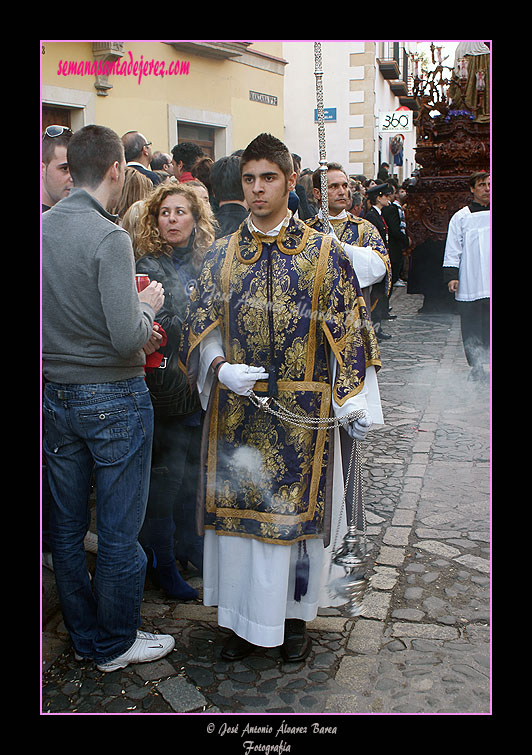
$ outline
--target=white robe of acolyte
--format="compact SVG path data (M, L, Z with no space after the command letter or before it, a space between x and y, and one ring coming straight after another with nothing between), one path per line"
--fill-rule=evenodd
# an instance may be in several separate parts
M334 430L334 464L330 545L325 549L323 540L316 538L305 541L310 564L307 594L298 602L294 600L295 570L298 554L298 545L278 545L259 541L252 538L221 535L212 530L206 530L204 536L203 601L206 606L218 606L218 624L230 629L250 643L263 647L276 647L283 643L285 618L294 618L310 621L315 618L319 607L342 605L346 600L331 596L328 586L331 581L343 575L343 569L331 565L332 550L340 546L347 529L347 521L343 504L344 482L341 457L339 430ZM375 366L367 367L364 388L354 397L347 400L340 409L333 400L334 413L338 416L360 409L368 409L374 425L384 424ZM220 330L216 327L200 344L200 360L197 384L203 408L206 409L214 378L210 365L215 357L224 355ZM336 374L336 361L331 354L331 375Z
M490 210L472 212L466 205L454 214L449 223L443 263L443 267L452 267L459 268L459 286L454 298L458 301L472 301L490 297L490 257L491 239Z

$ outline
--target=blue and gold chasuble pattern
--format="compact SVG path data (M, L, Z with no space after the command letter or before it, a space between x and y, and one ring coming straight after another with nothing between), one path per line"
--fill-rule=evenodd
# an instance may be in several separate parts
M219 239L207 253L182 331L181 365L194 386L199 359L199 344L217 325L222 333L225 357L230 362L264 367L268 372L273 352L277 373L278 400L291 411L310 417L329 417L332 395L339 406L363 388L366 362L380 366L376 340L357 281L349 261L339 244L292 217L276 238L250 232L246 220L234 234ZM327 430L315 430L284 423L253 405L248 397L238 395L215 380L210 398L204 489L205 494L204 527L220 534L251 537L266 542L289 544L302 539L322 536L325 510L330 482L326 471L331 457ZM333 386L329 372L330 351L334 352L338 367ZM258 397L268 395L268 381L258 381L253 388Z
M340 218L329 217L329 219L337 237L341 242L356 246L371 247L382 259L386 267L386 272L383 282L385 294L390 295L392 276L391 264L388 252L380 234L376 227L370 222L346 212L346 217ZM317 215L304 221L314 229L323 232L323 220Z

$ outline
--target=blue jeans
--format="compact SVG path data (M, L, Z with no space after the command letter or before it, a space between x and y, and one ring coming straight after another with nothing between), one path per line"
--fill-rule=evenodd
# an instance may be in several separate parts
M70 634L75 651L100 663L114 659L132 646L141 622L140 611L146 571L146 556L137 539L144 519L149 487L153 431L153 408L144 377L117 382L85 385L48 383L45 387L43 407L45 418L44 448L52 497L50 517L50 536L55 576L65 625ZM95 573L92 585L88 574L83 540L86 533L91 481L93 472L95 481L98 548Z

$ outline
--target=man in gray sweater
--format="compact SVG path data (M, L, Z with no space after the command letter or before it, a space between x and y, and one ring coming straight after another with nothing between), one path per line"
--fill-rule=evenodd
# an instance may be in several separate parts
M144 586L146 557L137 539L145 514L149 482L154 413L144 377L145 354L155 350L159 336L154 330L154 317L164 301L163 286L155 281L138 295L135 285L133 252L130 238L107 210L119 199L124 181L125 160L122 142L114 130L91 124L74 133L66 154L75 187L42 217L42 351L44 379L44 449L53 499L50 526L54 570L65 624L70 634L77 659L92 658L100 671L112 671L137 662L158 660L174 648L174 637L140 632L140 607ZM89 518L89 494L93 472L96 486L98 549L93 585L87 570L83 542Z

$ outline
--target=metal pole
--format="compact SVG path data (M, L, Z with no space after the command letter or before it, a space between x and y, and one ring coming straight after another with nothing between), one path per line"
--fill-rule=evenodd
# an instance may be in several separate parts
M321 195L321 207L325 233L329 233L329 216L328 193L327 168L325 130L323 96L323 71L321 42L314 42L315 71L316 83L317 115L319 150L319 160Z
M364 611L363 600L369 581L367 574L370 566L367 554L365 510L362 492L361 461L357 442L353 441L344 492L344 506L348 505L346 500L351 472L354 471L355 481L353 496L351 521L341 547L337 550L336 543L340 527L339 521L333 548L333 553L329 571L330 576L333 562L344 569L344 577L336 580L329 586L333 593L340 595L346 599L348 613L353 616L361 615ZM321 184L321 206L323 218L324 234L332 231L329 219L328 190L326 148L323 97L323 71L321 43L315 41L314 46L319 150L319 160Z

